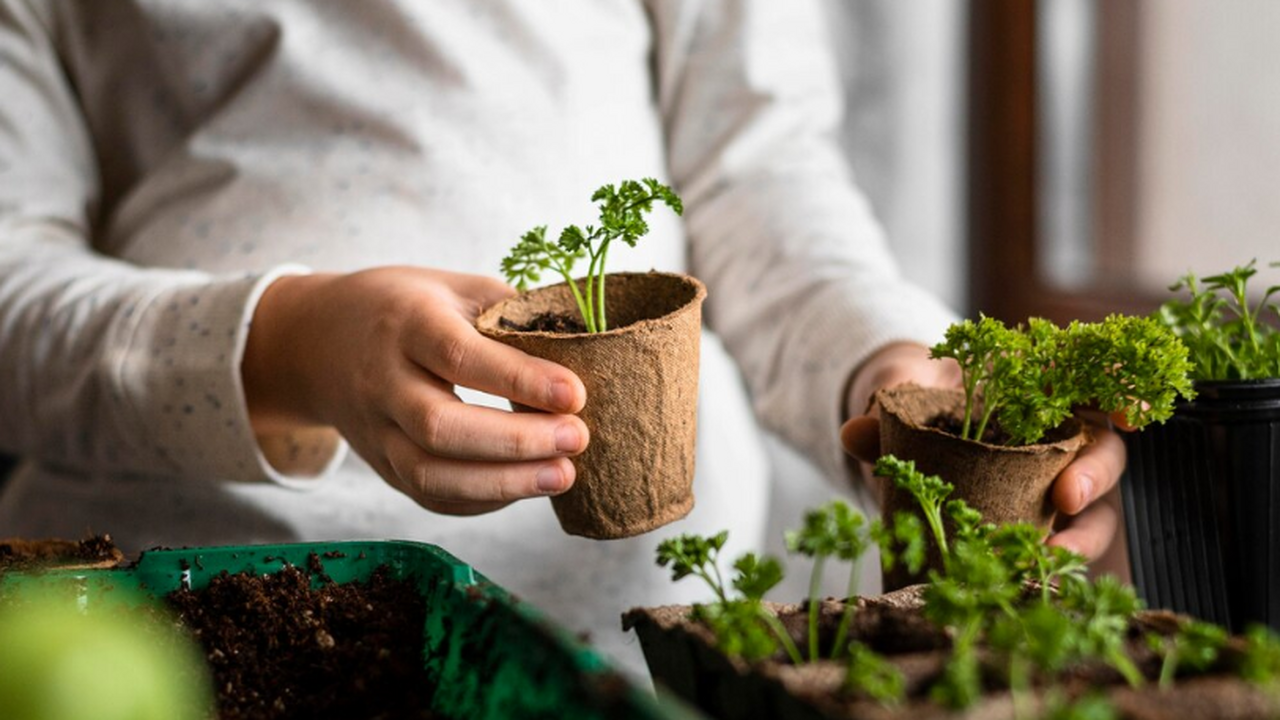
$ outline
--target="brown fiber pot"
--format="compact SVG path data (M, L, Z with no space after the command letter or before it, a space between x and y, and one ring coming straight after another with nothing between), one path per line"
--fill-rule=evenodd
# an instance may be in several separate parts
M951 497L964 500L992 524L1030 522L1048 532L1054 519L1054 508L1048 493L1056 477L1091 439L1084 424L1073 417L1047 435L1041 444L1013 447L963 439L930 425L938 416L963 417L964 395L961 389L926 388L908 384L879 391L875 398L881 409L881 452L915 462L917 469L928 475L937 475L955 487ZM883 516L889 518L902 509L918 514L918 505L911 495L891 486L886 488ZM898 566L883 576L886 592L921 580ZM937 566L936 553L931 551L931 565Z
M515 331L501 327L500 318L521 326L539 314L549 312L581 317L569 288L563 283L530 291L491 307L476 320L477 328L485 335L530 354L556 362L578 374L587 389L587 402L580 415L590 431L589 447L573 460L577 476L572 489L551 499L560 524L567 533L598 539L617 539L642 534L684 517L692 509L701 313L706 288L695 277L653 272L608 274L606 286L610 328L607 332L570 334Z

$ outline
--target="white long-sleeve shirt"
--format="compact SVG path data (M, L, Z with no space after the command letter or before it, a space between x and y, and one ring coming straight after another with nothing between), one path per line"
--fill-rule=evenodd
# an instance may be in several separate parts
M775 429L838 479L845 471L837 437L846 385L859 362L889 341L935 342L952 316L928 294L902 281L834 140L840 98L819 11L810 3L767 0L460 0L353 2L338 0L0 0L0 448L26 459L0 500L0 537L111 533L123 547L404 537L437 543L634 666L635 650L618 629L618 613L628 606L687 600L701 590L672 584L652 561L655 542L676 532L733 530L736 551L757 544L763 525L768 471L750 414ZM643 538L599 543L563 535L546 500L525 501L482 518L431 515L385 485L358 457L336 450L321 478L298 478L265 463L249 423L238 370L255 302L280 273L410 264L496 276L500 259L525 229L592 221L591 191L603 183L644 175L669 180L685 199L684 221L658 210L640 247L610 254L611 270L688 270L709 286L704 349L695 512L685 520Z

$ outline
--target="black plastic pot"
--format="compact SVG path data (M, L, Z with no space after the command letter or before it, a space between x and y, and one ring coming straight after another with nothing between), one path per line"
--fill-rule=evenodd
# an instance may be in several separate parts
M1173 609L1224 625L1239 633L1249 623L1263 622L1280 631L1280 378L1254 381L1217 381L1196 383L1197 399L1179 406L1171 420L1125 436L1129 467L1122 483L1131 563L1137 590L1149 607Z

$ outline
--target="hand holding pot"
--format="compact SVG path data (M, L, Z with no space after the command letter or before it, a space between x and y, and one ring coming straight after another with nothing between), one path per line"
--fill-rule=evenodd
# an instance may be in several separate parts
M1081 553L1095 562L1095 570L1106 570L1125 576L1123 545L1117 542L1119 523L1119 501L1116 485L1125 463L1124 445L1104 418L1086 416L1092 426L1093 439L1056 478L1051 493L1054 505L1061 514L1057 532L1048 542ZM930 359L928 348L908 343L888 345L868 359L857 371L850 385L847 408L851 417L841 429L841 438L846 451L863 463L863 477L870 477L870 466L880 455L879 408L870 404L876 390L909 382L925 387L960 387L960 372L955 362ZM879 500L881 486L874 485Z
M340 434L388 483L431 511L457 515L490 512L518 499L558 494L573 485L574 468L567 458L586 449L588 428L575 415L585 404L586 392L579 378L568 369L482 337L472 325L480 310L515 293L510 287L495 279L416 268L378 268L350 274L320 274L280 278L267 289L256 308L242 367L246 397L253 424L260 437L302 432ZM547 412L518 414L464 404L453 392L455 385L477 389Z

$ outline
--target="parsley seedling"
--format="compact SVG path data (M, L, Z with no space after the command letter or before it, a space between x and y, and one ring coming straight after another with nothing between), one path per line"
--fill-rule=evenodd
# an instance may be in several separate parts
M1148 646L1162 658L1162 664L1157 685L1163 690L1172 687L1178 669L1185 667L1195 671L1205 671L1216 661L1227 639L1227 632L1221 627L1200 621L1191 620L1181 623L1173 636L1168 637L1153 633L1146 635Z
M856 605L859 560L871 543L865 518L842 501L836 500L805 514L803 527L797 531L790 531L785 535L788 549L813 559L809 590L808 636L810 661L814 661L819 657L818 634L819 593L824 564L830 556L850 563L846 596L848 600L831 649L831 656L836 657L842 650Z
M943 511L944 503L955 487L936 476L927 476L916 469L914 461L904 461L892 455L884 455L877 461L874 471L876 475L891 479L897 487L911 494L919 505L945 562L949 554L946 534L943 524Z
M954 324L946 332L944 341L931 348L931 357L956 359L961 368L966 403L960 437L972 440L982 439L993 417L1015 444L1032 444L1066 420L1077 406L1093 404L1108 412L1125 411L1128 423L1134 427L1169 418L1177 394L1189 399L1193 394L1188 374L1191 368L1187 350L1172 331L1152 319L1112 315L1100 323L1073 322L1065 329L1039 318L1031 318L1025 326L1009 327L987 316Z
M525 233L501 264L503 276L521 292L527 290L529 283L540 281L542 271L554 270L562 276L573 294L588 332L603 332L608 329L606 299L606 262L611 243L618 240L632 247L650 230L644 218L657 201L665 204L678 215L683 213L682 201L672 189L650 177L641 181L629 180L600 187L590 199L599 203L599 225L582 227L571 225L563 229L555 244L546 239L546 226L539 226ZM588 270L581 287L572 274L576 261L588 259Z
M783 579L784 572L779 560L768 556L761 558L750 552L736 560L730 586L742 596L730 599L718 563L719 553L727 540L727 530L710 537L686 534L665 540L657 547L657 565L672 568L672 580L676 581L692 575L700 578L711 588L717 599L715 603L694 606L694 618L706 623L715 635L722 649L728 654L756 660L771 656L780 643L795 664L804 662L796 646L776 616L763 605L763 596Z
M864 694L884 704L895 704L901 701L905 690L905 679L901 671L894 665L862 643L852 641L848 646L848 664L845 682L846 689Z

